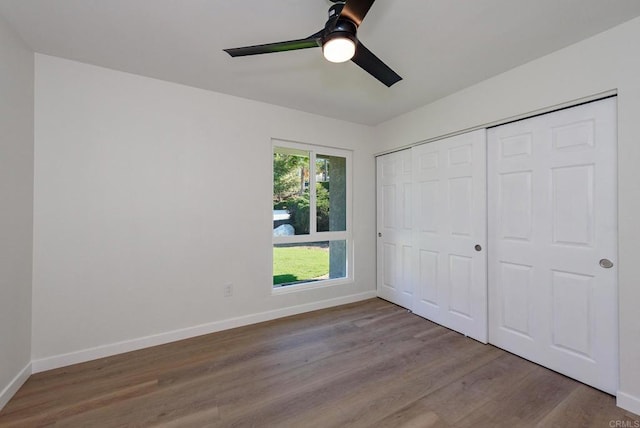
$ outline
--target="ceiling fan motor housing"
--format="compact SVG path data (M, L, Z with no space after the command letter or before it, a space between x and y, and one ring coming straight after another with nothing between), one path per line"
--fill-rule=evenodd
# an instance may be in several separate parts
M357 28L355 24L349 20L339 19L332 30L327 32L327 33L323 40L323 45L330 40L337 38L347 38L352 40L356 45L358 41L356 36Z
M325 23L325 28L327 27L332 20L340 15L345 5L345 1L334 1L334 4L329 8L328 13L328 20L326 24Z

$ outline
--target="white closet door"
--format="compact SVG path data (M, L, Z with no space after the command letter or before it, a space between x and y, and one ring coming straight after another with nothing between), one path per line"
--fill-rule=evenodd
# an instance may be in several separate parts
M616 99L603 100L494 128L488 131L489 247L489 337L491 343L607 392L615 393L617 386L617 308L616 259L617 255L616 190Z
M378 296L411 310L413 301L413 288L412 273L413 269L412 240L412 171L411 150L405 150L381 156L376 159L377 165L377 228L378 232L377 245L377 278Z
M419 315L485 343L487 342L486 205L486 130L479 130L473 132L413 147L414 206L414 227L413 236L415 264L415 287L413 311Z

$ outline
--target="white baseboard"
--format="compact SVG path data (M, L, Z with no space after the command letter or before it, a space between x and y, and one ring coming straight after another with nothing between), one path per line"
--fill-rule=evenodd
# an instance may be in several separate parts
M616 397L616 402L617 406L621 408L636 414L636 415L640 415L640 398L618 391Z
M376 297L376 290L362 293L315 302L233 318L195 326L144 337L110 344L50 357L32 360L32 373L37 373L70 365L163 344L211 333L307 312L355 302Z
M18 390L26 381L32 373L32 364L28 363L14 378L0 393L0 409L1 411L4 407L15 394Z

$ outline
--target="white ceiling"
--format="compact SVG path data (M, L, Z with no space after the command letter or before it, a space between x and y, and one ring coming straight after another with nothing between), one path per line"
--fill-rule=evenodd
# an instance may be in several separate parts
M352 63L332 64L323 60L320 48L231 59L222 49L306 37L323 27L331 2L323 0L0 0L0 12L34 51L274 104L363 124L377 124L519 65L598 33L640 15L640 0L380 0L375 3L359 29L358 37L371 50L405 79L388 89Z

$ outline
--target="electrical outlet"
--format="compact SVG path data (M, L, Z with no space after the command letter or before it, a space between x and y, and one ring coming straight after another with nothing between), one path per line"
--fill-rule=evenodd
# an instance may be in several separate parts
M224 297L231 297L233 294L233 284L231 283L229 283L224 286Z

